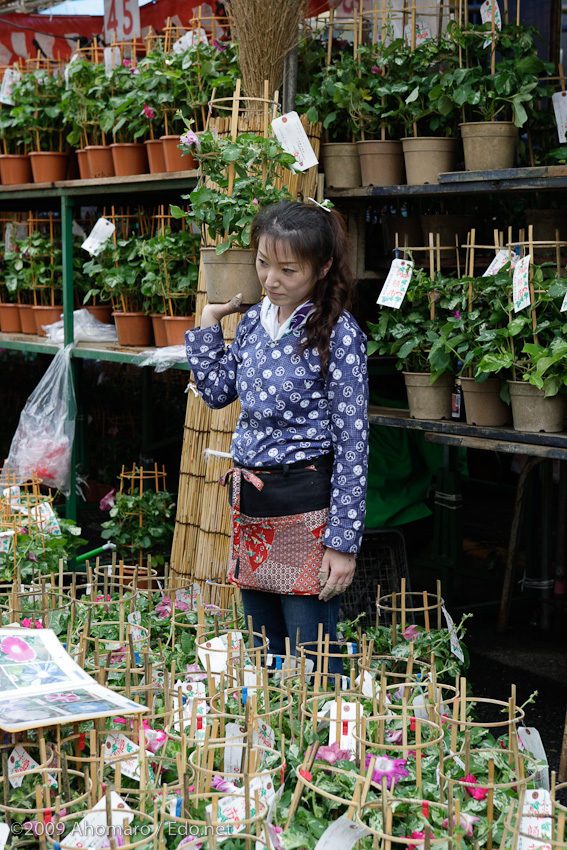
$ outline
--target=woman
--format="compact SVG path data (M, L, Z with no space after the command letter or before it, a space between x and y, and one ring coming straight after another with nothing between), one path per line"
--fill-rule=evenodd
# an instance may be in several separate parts
M187 355L199 393L210 407L221 408L239 398L242 409L230 448L234 461L231 498L233 525L229 579L240 586L246 618L251 616L255 633L265 627L272 655L284 655L287 637L293 654L298 634L302 643L316 641L320 622L331 641L335 640L341 592L352 582L364 524L368 450L366 338L348 310L354 284L348 258L348 237L341 217L334 211L297 202L283 202L262 210L252 222L251 241L256 253L256 270L267 296L244 314L231 347L224 346L220 319L239 309L239 297L226 304L209 304L203 309L201 328L186 332ZM335 659L328 672L342 672L341 659Z

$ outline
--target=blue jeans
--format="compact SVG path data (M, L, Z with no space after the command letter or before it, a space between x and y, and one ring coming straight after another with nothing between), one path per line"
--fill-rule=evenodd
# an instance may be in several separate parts
M314 595L289 595L253 590L241 589L241 593L246 621L251 617L254 632L261 633L263 625L269 642L269 651L274 655L285 656L285 640L288 636L290 640L291 654L295 653L297 632L299 628L299 643L315 643L309 649L314 649L318 636L319 623L323 623L323 635L328 634L331 642L336 641L336 626L339 612L341 597L337 595L327 602L320 600ZM329 661L329 674L343 674L343 659L336 658ZM337 652L336 645L330 651Z

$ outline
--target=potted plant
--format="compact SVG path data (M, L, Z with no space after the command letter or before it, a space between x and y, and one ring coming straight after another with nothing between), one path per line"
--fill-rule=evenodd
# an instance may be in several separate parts
M446 322L446 309L441 306L443 297L452 280L438 274L432 281L422 269L415 269L405 299L398 309L383 308L377 323L368 323L371 336L368 346L369 355L374 353L396 357L396 368L403 371L411 417L417 419L451 419L451 395L453 386L455 366L454 357L445 344L441 331Z
M199 249L200 235L184 229L176 232L169 226L164 224L160 233L153 237L140 242L140 250L142 257L143 276L141 282L141 291L152 303L152 319L156 345L169 345L184 344L184 331L194 326L194 314L199 262ZM163 334L160 338L160 324L163 324Z
M297 106L304 109L310 122L314 124L321 122L326 133L326 141L321 146L321 155L325 172L326 185L335 188L355 188L361 185L360 165L357 148L354 143L357 130L353 117L354 111L353 104L358 100L356 79L358 70L357 60L349 53L342 51L336 61L315 74L311 85L307 94L298 94L295 101Z
M495 34L497 49L500 55L497 63L493 52L491 66L486 68L486 52L483 48L483 38L491 35L490 25L461 28L452 22L449 32L469 58L469 67L455 69L440 80L439 102L450 101L463 112L463 121L460 125L464 148L466 170L470 171L508 168L513 167L519 128L523 127L536 111L536 102L551 91L540 85L539 76L553 74L553 63L544 62L536 55L535 29L508 25Z
M170 551L174 531L175 507L171 494L166 491L155 491L147 489L142 492L120 493L116 495L114 503L110 508L110 519L102 523L101 537L116 544L118 558L129 561L134 553L140 566L145 562L147 555L151 555L152 563L163 564Z
M190 211L186 212L177 206L171 206L171 214L177 218L185 218L188 224L202 228L203 237L211 245L223 239L216 247L201 248L207 284L207 296L210 303L225 302L238 292L243 292L243 304L255 304L261 296L261 287L256 273L254 252L250 248L250 228L252 220L261 207L291 198L286 187L279 188L276 184L283 171L295 162L293 155L284 152L276 140L252 133L241 134L234 139L220 137L213 131L208 130L198 135L189 130L182 140L186 148L193 149L200 166L200 185L184 198L190 200Z
M31 183L32 179L31 163L29 154L32 144L31 130L24 118L13 111L13 107L3 104L0 108L0 137L2 141L3 152L0 156L0 180L3 185L13 185Z
M21 244L20 248L28 274L33 296L33 309L36 326L36 333L41 336L46 336L42 326L58 321L63 311L62 300L62 257L61 242L51 229L50 234L44 234L35 229Z
M100 178L114 175L112 153L107 141L112 125L113 115L108 106L110 94L110 81L105 71L104 64L95 64L83 59L78 59L68 64L66 72L66 87L62 95L62 105L70 129L67 139L71 146L78 147L79 167L82 178Z
M40 183L64 180L67 172L68 153L64 136L65 132L64 127L66 119L61 105L64 82L62 78L53 76L41 68L24 74L19 82L14 86L13 97L16 105L12 107L12 116L15 126L26 128L25 134L30 134L32 147L30 157L34 182Z

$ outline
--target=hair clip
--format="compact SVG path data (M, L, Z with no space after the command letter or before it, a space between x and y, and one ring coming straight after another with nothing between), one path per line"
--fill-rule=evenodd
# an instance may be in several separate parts
M326 212L330 212L334 206L330 200L326 199L321 203L317 202L314 198L308 196L308 201L310 201L322 209Z

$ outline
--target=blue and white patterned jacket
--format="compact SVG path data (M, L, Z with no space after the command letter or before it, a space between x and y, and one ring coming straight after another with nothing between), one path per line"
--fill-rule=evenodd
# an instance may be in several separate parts
M366 338L350 313L343 312L333 330L330 342L331 355L326 379L322 378L317 348L309 348L301 354L297 350L304 330L300 327L274 343L260 322L260 308L255 306L247 311L237 329L234 342L226 348L220 323L208 328L187 331L185 335L187 357L198 390L207 405L212 408L222 408L239 398L242 409L232 440L231 453L236 462L249 467L266 467L312 459L332 451L334 459L329 517L324 537L324 545L339 551L352 553L359 552L364 525L368 454L368 392Z

